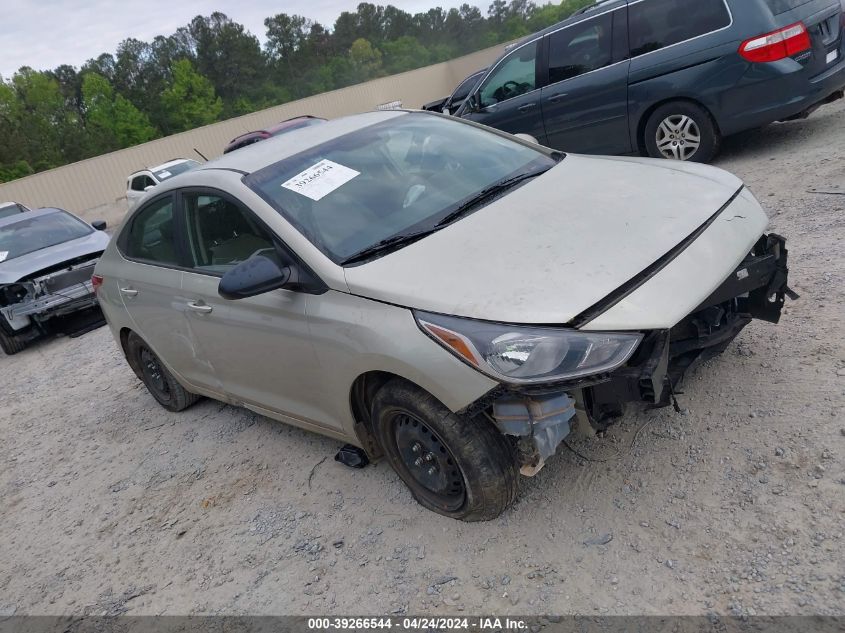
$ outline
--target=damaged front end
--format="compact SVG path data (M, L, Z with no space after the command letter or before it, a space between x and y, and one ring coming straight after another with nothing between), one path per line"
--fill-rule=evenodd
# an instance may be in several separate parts
M576 419L583 420L597 431L603 431L623 414L628 403L641 403L653 407L677 406L674 396L686 373L694 366L723 352L749 322L756 319L778 324L786 297L799 298L788 286L787 251L784 238L772 234L761 237L751 252L724 282L686 318L670 329L641 332L642 338L635 350L622 364L607 372L601 372L571 380L528 385L503 382L499 387L461 412L468 415L486 414L503 434L515 438L522 474L534 476L565 440Z
M3 318L0 323L9 335L25 335L29 338L34 338L44 332L46 323L50 319L95 306L97 301L93 291L91 277L99 256L99 252L93 256L77 258L31 274L17 281L0 286L0 314Z

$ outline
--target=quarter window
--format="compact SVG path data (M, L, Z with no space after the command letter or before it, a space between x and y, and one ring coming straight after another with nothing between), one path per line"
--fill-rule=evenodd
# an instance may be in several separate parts
M481 107L487 107L532 91L536 88L536 68L537 42L535 41L520 48L504 59L484 83L480 91Z
M189 193L183 195L188 239L190 264L193 268L213 273L223 273L260 251L274 248L273 239L254 217L232 201L216 195Z
M635 57L650 52L718 30L730 25L731 17L724 0L696 0L692 2L688 0L642 0L629 6L629 28L631 55Z
M555 83L576 77L582 74L603 68L612 62L612 13L606 13L556 32L549 36L549 83Z
M126 244L127 256L165 265L179 265L174 232L173 197L166 197L151 204L136 214L132 222Z

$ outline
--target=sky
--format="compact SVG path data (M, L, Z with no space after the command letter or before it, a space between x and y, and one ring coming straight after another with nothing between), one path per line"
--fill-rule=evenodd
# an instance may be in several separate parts
M49 70L66 63L78 67L87 60L105 52L114 53L119 42L129 37L150 41L157 35L170 35L197 15L208 15L218 10L243 25L264 43L263 18L280 13L298 14L318 21L330 28L341 12L355 9L359 0L251 0L236 2L229 0L142 0L134 2L127 0L2 0L0 11L0 75L7 79L19 68L26 65L39 70ZM481 6L485 13L488 3L469 0L369 0L375 4L392 4L412 14L438 5L447 9L466 3Z

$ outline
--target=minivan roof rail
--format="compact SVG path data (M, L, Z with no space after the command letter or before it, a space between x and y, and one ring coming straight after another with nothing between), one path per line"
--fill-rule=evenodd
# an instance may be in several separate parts
M607 4L618 2L621 0L597 0L592 4L588 5L574 12L572 15L581 15L593 10L597 9Z

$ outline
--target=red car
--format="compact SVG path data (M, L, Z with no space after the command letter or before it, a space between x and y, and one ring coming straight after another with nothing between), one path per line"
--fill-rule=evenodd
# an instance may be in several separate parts
M326 121L325 119L308 115L289 119L265 130L260 130L246 133L232 140L226 147L223 152L225 154L260 141L289 132L293 130L320 124Z

